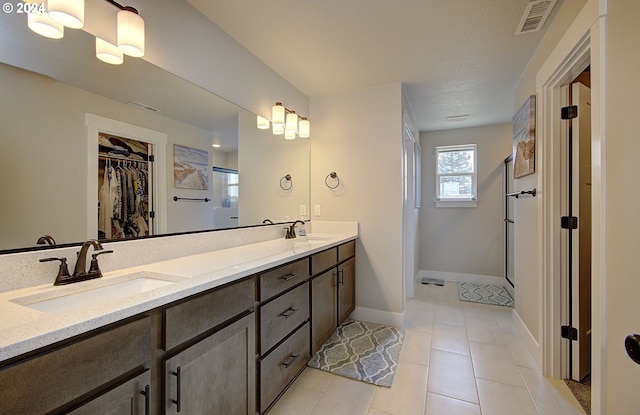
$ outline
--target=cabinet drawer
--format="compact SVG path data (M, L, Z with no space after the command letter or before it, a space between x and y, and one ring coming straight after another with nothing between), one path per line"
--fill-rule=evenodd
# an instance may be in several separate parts
M305 366L310 357L309 352L309 323L306 323L282 344L261 361L260 365L261 369L260 376L261 383L260 394L260 408L262 414L267 409L285 388L297 375Z
M24 362L0 370L0 402L2 402L2 413L17 415L31 415L48 413L136 368L143 365L151 356L151 326L149 317L123 325L30 359Z
M253 308L254 302L254 279L247 279L208 293L196 297L166 309L165 314L165 350L169 350L178 345L244 312Z
M342 262L343 261L354 256L355 256L355 241L351 241L346 243L339 246L338 247L338 262Z
M330 248L330 249L311 255L311 265L312 275L315 275L337 264L337 248Z
M265 353L297 327L309 318L309 284L306 283L260 307L260 313L261 353Z
M124 414L149 414L151 405L150 386L151 380L150 371L146 370L145 372L90 401L79 408L66 415L92 415L103 414L107 415Z
M260 274L259 279L259 284L260 290L259 297L259 301L264 301L274 296L299 283L308 279L309 270L308 259L305 258Z

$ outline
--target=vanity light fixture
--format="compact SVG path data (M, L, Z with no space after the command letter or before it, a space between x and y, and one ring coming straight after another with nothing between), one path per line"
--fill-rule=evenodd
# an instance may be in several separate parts
M117 41L117 46L109 43L102 39L96 37L96 57L102 61L111 64L123 64L123 54L135 57L143 57L145 52L145 27L144 20L138 15L138 11L134 7L123 6L112 0L104 0L120 9L116 17L117 25L116 29ZM85 5L84 0L46 0L46 9L43 2L39 7L30 7L28 15L28 27L36 33L48 38L59 39L64 36L64 27L78 29L84 27L84 17Z
M296 111L285 107L281 102L276 102L272 109L272 119L271 121L272 131L274 135L285 135L284 139L293 140L298 136L301 138L309 138L310 134L310 123L307 117L299 116ZM269 129L269 121L257 114L257 128L262 129Z
M36 33L42 36L53 39L61 39L64 35L64 25L61 24L52 19L46 11L42 11L35 13L28 13L28 27Z
M109 64L118 65L123 63L124 59L122 51L116 46L102 39L96 37L96 57L102 61Z
M259 115L257 115L257 128L260 129L269 129L270 125L270 124L269 120Z
M69 28L78 29L84 27L84 0L48 0L47 5L47 11L50 17L55 21Z

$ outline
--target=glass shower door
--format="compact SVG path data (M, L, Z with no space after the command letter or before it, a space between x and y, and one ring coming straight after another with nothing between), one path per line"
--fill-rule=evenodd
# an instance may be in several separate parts
M505 251L505 276L509 284L513 287L515 287L514 261L514 222L513 218L514 204L514 198L505 196L508 194L514 192L513 156L511 155L505 159L505 169L504 167L505 177L504 213Z

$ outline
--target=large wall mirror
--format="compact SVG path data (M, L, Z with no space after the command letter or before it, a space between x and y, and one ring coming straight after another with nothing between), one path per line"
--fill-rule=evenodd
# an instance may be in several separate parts
M304 139L288 140L272 135L270 130L257 130L255 115L141 59L127 58L122 66L107 65L95 58L95 38L84 31L68 30L62 40L45 39L27 29L25 15L4 15L0 27L0 187L2 205L0 219L0 253L35 246L40 236L51 235L58 244L77 243L97 234L97 230L91 229L92 215L98 215L98 201L94 200L98 187L94 148L87 123L87 114L166 135L166 144L154 164L164 164L164 175L155 182L164 184L155 205L154 233L176 233L261 224L265 218L275 222L299 219L301 211L309 208L309 141ZM174 174L174 154L176 146L193 150L206 157L206 190L176 186ZM133 101L158 110L153 112L131 105ZM138 140L134 133L123 131L121 137ZM237 213L224 212L237 205Z

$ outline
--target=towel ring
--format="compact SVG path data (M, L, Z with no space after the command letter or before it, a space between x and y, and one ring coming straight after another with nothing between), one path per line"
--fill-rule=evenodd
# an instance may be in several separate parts
M292 180L292 178L290 174L287 174L280 179L280 187L284 190L286 191L291 189L293 185ZM288 187L286 187L286 183L288 182L289 183Z
M335 189L339 186L340 182L340 180L336 172L330 172L325 178L325 185L330 189ZM328 180L329 178L337 180L335 186L330 186Z

